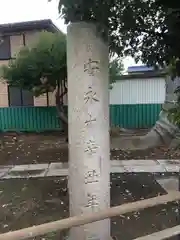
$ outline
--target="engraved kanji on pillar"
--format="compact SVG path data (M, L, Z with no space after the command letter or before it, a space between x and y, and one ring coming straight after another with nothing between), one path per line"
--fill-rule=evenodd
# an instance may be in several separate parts
M93 212L94 211L99 207L99 203L98 198L96 195L97 194L87 193L87 202L85 206L86 208L90 208Z
M85 175L85 184L98 183L100 179L100 173L98 173L96 169L94 169L87 171L87 173Z
M93 117L92 113L88 113L88 117L85 121L85 126L91 126L93 125L91 124L96 122L96 117Z
M87 91L84 96L84 98L85 104L90 103L91 104L95 102L99 102L99 100L96 93L91 86L89 86Z
M85 152L89 154L90 155L92 155L97 152L97 150L99 147L96 143L94 139L88 139L90 140L86 141L86 145Z
M100 62L96 60L92 60L90 57L86 63L84 63L84 72L87 72L89 76L95 76L96 73L100 71L100 67L99 66Z

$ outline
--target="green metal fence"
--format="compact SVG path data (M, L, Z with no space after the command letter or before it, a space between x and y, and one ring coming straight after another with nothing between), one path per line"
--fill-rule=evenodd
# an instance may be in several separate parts
M152 127L158 118L161 108L161 104L133 104L131 105L110 105L110 119L111 125L119 125L126 128L147 128Z
M7 108L0 108L0 129L4 131L29 131L27 132L36 131L41 131L54 130L59 129L59 125L56 112L56 108L54 107L11 107Z
M56 130L60 129L57 117L56 108L54 107L9 107L5 108L0 108L0 130L5 131L26 131L31 132L36 131L36 132L52 130ZM154 124L158 117L160 110L161 106L158 104L140 104L136 105L110 105L110 119L111 125L115 125L124 127L129 128L143 128L150 127Z

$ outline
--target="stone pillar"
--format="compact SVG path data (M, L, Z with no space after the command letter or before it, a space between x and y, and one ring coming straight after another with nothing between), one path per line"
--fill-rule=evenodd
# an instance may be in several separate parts
M109 93L108 89L109 85L108 68L108 44L101 38L95 25L83 22L71 24L68 28L67 37L67 54L68 76L68 105L69 139L69 182L70 212L71 216L94 212L110 207L110 163L109 124ZM71 229L70 234L70 239L95 240L109 240L110 236L110 223L108 219L88 225Z

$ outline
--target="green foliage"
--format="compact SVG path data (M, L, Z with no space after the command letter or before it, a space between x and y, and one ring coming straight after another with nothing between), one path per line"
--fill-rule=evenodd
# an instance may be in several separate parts
M58 82L62 81L67 79L66 49L66 37L61 33L56 33L42 32L39 36L39 38L36 43L36 44L30 47L23 47L18 54L16 59L10 60L8 65L3 65L1 68L1 77L7 80L8 84L24 88L24 89L33 90L35 96L38 96L44 93L52 91L56 88ZM109 66L110 70L110 83L112 83L117 75L123 70L121 61L117 58L110 62Z
M172 75L172 79L177 76L180 76L180 0L174 0L172 1L166 0L92 0L60 0L59 5L59 12L64 19L66 23L81 21L90 21L99 25L103 28L102 32L108 28L109 41L109 45L111 53L116 53L119 57L132 56L137 61L141 60L144 63L151 66L166 68L168 74ZM178 98L178 104L171 112L171 114L177 123L178 116L180 116L180 98ZM180 89L177 89L177 94L180 94Z
M174 108L170 109L169 111L169 115L168 116L170 120L171 121L175 124L179 126L180 126L180 104L177 103Z
M115 82L118 77L119 76L121 75L124 69L124 67L121 60L117 57L115 58L111 60L110 59L109 66L109 76L110 84L110 88L112 88L112 84Z
M144 63L149 65L166 67L173 57L179 57L180 53L180 33L179 28L180 24L180 1L178 0L171 1L165 0L86 0L59 0L59 12L64 19L66 24L79 21L90 21L95 23L103 28L103 30L108 29L109 37L109 45L111 53L117 53L119 57L132 56L136 61L140 60Z
M110 51L116 53L122 57L130 55L137 60L141 59L144 63L156 65L159 64L163 65L165 59L167 62L167 47L163 43L164 35L166 35L167 28L167 24L165 24L165 17L168 9L157 2L159 1L151 0L146 1L142 0L77 0L60 0L59 5L59 11L61 15L65 20L65 23L80 21L89 21L94 22L103 28L108 30Z
M39 34L39 38L34 46L28 47L23 47L18 54L16 59L10 60L8 65L2 66L1 71L1 75L5 80L6 78L9 85L21 87L25 89L34 90L35 95L37 96L48 91L53 91L57 85L57 81L63 80L67 78L66 59L66 39L65 35L60 32L56 33L43 32ZM48 80L42 84L42 79Z

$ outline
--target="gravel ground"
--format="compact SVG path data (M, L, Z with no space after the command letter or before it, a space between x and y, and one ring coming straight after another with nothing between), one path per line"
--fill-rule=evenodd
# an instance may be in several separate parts
M48 133L46 134L19 134L21 135L13 134L8 134L3 137L4 141L4 148L0 152L0 165L15 164L45 163L56 162L68 162L68 150L67 145L64 141L64 137L57 133ZM111 150L111 159L127 160L132 159L180 159L180 150L173 151L173 149L169 150L168 148L162 146L153 150L135 151L127 151L116 149Z
M0 232L2 233L13 230L64 218L69 216L69 199L66 178L46 178L44 179L18 180L12 180L0 181ZM111 222L112 235L114 239L121 240L121 239L128 240L173 226L178 225L177 212L178 206L177 202L173 202L141 211L113 218ZM111 205L114 206L129 202L135 201L148 198L166 193L155 180L153 174L111 174ZM58 240L67 235L67 231L62 233L55 233L40 237L33 238L37 240ZM178 238L171 238L171 240L174 240Z
M22 180L10 180L0 181L0 232L5 232L64 218L69 216L69 199L67 185L67 178L53 178ZM0 152L0 165L37 163L64 162L68 162L68 153L67 144L64 144L64 137L58 133L36 134L16 134L7 134L3 136L4 143L4 147ZM174 202L142 211L113 218L111 222L112 235L116 240L121 239L130 240L134 238L177 225L177 214L178 204ZM154 175L141 173L142 174L111 174L111 205L114 206L129 202L151 197L166 193L154 179ZM179 159L180 151L169 151L166 147L162 147L149 151L125 151L114 149L111 152L111 159L118 159L122 160L127 159ZM35 238L37 240L50 240L63 239L62 237L67 235L67 231L62 233L54 233L46 236ZM174 240L178 238L170 238Z

